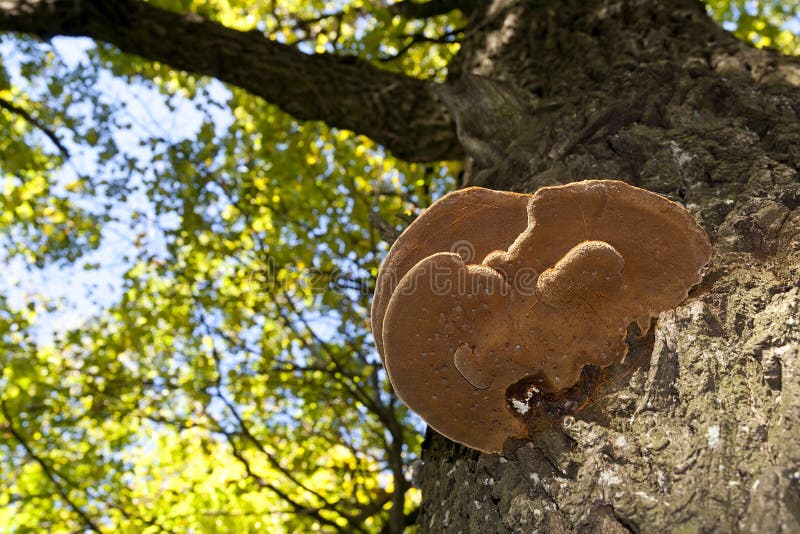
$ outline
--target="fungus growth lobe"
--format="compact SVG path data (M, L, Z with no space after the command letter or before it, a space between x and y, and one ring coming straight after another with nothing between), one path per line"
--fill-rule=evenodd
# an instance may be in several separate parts
M519 195L474 188L451 193L436 202L396 240L379 274L372 311L373 332L390 380L400 398L433 428L450 439L485 452L500 452L507 437L527 437L527 426L509 405L508 388L527 379L541 392L558 392L576 385L586 364L604 367L621 361L628 349L625 338L628 325L636 321L643 332L649 329L650 319L682 302L710 259L711 247L706 235L686 209L658 195L618 181L596 180L542 188L533 195Z
M371 313L372 328L378 352L383 360L382 326L384 317L391 295L404 275L421 260L438 252L451 252L457 254L467 263L480 262L489 252L509 247L527 225L527 206L531 195L503 192L474 187L449 193L426 210L409 226L392 246L380 269L376 282Z

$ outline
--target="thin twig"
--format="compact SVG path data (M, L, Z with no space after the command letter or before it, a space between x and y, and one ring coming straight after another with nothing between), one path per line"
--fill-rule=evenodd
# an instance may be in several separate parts
M66 490L57 479L57 475L46 462L35 453L23 437L14 426L4 400L0 402L0 410L8 423L6 429L25 450L28 455L39 465L45 475L54 485L58 493L72 510L79 516L87 528L94 532L101 533L102 531L86 513L85 511L72 500Z
M46 135L66 160L71 159L70 153L63 144L57 134L46 126L29 112L14 103L0 97L0 108L5 109L11 113L18 115Z

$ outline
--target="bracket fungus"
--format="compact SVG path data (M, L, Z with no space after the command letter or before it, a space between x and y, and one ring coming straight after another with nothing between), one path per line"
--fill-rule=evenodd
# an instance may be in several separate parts
M449 252L457 254L467 263L479 262L490 252L508 247L527 226L526 211L530 195L496 191L475 187L454 191L440 199L421 214L402 234L392 246L380 269L376 282L371 312L371 319L377 350L383 361L383 345L381 335L385 313L392 293L404 275L422 259L439 252Z
M389 377L399 397L437 431L450 439L485 452L500 452L507 437L526 438L527 424L510 408L509 389L527 379L542 392L558 392L576 385L586 364L604 367L621 361L628 349L625 338L628 325L635 322L646 332L652 318L682 302L710 259L711 247L706 234L684 208L656 194L617 181L597 180L544 188L532 195L515 195L475 188L449 194L430 207L396 242L383 265L372 310L373 329ZM450 250L458 240L471 240L475 247L470 259ZM519 205L527 205L527 223L519 224Z

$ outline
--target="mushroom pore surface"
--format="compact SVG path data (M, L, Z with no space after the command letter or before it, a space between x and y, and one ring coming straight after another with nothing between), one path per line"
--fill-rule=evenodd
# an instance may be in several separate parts
M485 452L500 452L506 438L527 436L527 426L508 408L507 389L524 378L531 379L541 391L557 392L575 385L585 365L607 366L621 360L627 351L625 336L628 324L637 321L644 332L652 317L683 302L691 286L698 282L711 251L707 236L685 209L657 195L620 182L602 180L543 188L529 198L527 226L507 249L489 253L482 264L465 262L460 255L443 251L423 258L404 274L391 295L383 318L382 337L386 370L398 396L436 430L450 439Z

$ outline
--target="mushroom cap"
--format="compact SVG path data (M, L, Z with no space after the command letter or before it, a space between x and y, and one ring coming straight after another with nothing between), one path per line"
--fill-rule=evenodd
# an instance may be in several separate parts
M531 196L516 193L495 191L477 187L472 187L447 194L432 204L402 233L392 246L383 263L377 277L371 311L372 328L377 350L383 361L383 341L381 335L386 308L393 292L402 277L419 261L438 252L457 252L467 263L479 263L486 255L495 250L505 250L527 226L527 207Z
M528 207L528 226L505 253L499 251L483 262L502 272L512 280L520 267L540 272L552 266L578 243L591 240L607 242L618 251L625 261L625 284L621 298L644 333L649 329L650 318L661 311L675 307L685 299L690 288L701 280L701 271L710 259L711 246L706 234L686 209L664 197L619 181L607 180L589 180L565 185L542 188L533 195Z
M387 309L384 326L385 362L387 373L399 397L434 429L451 439L484 451L498 451L508 436L524 437L527 433L525 425L507 411L503 384L515 381L515 376L523 376L532 369L514 367L506 352L487 349L507 338L511 332L499 318L504 318L508 300L514 298L500 273L480 265L465 265L459 255L451 253L438 253L423 260L404 276L391 298ZM486 329L486 325L496 325L495 329Z
M527 428L508 406L507 389L524 378L533 380L541 390L555 392L575 385L585 365L607 366L620 360L628 350L625 340L627 326L636 320L645 331L652 317L683 302L710 257L711 246L705 234L686 210L662 197L617 181L589 181L541 189L529 200L528 225L506 252L492 252L481 265L466 264L458 254L440 253L423 259L404 274L388 302L383 325L384 361L390 379L399 397L434 429L453 440L486 452L500 452L507 437L525 437Z

